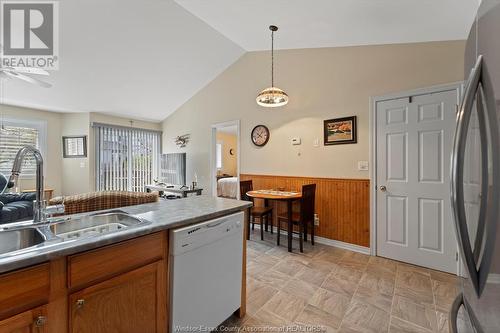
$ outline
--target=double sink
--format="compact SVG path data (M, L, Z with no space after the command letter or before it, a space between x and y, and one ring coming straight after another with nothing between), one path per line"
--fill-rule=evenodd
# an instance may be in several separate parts
M96 237L105 234L114 233L126 229L150 223L121 211L110 211L110 212L91 215L86 215L73 218L56 219L46 223L34 225L33 223L25 222L0 225L0 258L4 256L11 256L28 252L40 248L42 246L77 240L84 238Z

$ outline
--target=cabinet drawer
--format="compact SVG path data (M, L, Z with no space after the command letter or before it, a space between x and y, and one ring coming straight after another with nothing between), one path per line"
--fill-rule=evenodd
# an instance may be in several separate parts
M164 258L166 251L166 232L160 232L115 244L68 257L68 288L76 288L91 284L117 275Z
M0 318L2 319L44 304L48 302L50 289L50 265L47 263L5 274L0 275Z

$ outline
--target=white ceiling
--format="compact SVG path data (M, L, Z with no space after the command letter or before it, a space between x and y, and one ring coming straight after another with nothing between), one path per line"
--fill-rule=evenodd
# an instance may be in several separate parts
M280 26L276 41L277 48L302 48L462 39L466 38L477 4L477 0L175 0L60 0L60 69L51 73L47 80L54 85L48 90L11 79L4 84L4 103L61 112L99 112L137 119L162 121L239 58L247 50L268 50L270 45L268 25L275 24Z
M271 24L278 25L280 29L276 36L276 47L283 49L327 47L450 40L466 39L478 5L478 0L251 0L175 0L182 6L248 51L265 50L270 48L270 33L267 27Z
M241 56L245 52L240 47L188 12L172 0L65 0L59 2L60 30L60 70L52 72L47 81L53 84L52 88L47 89L14 80L5 81L4 100L7 104L31 107L54 111L79 112L100 112L138 119L159 121L164 119Z

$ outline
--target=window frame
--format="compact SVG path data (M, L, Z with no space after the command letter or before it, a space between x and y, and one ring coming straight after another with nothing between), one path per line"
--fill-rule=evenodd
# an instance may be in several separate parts
M2 117L1 123L6 126L19 127L32 128L38 131L38 148L44 160L43 169L46 175L47 161L47 121L39 119L33 119L17 118L8 116L10 117ZM22 169L18 179L24 180L22 179L30 180L36 178L36 172L32 174L25 174Z

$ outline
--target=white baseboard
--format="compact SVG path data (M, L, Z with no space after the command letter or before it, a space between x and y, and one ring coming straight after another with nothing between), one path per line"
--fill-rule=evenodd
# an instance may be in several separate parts
M349 250L351 251L360 253L370 255L370 248L340 241L322 237L316 236L315 237L315 242L321 244L339 248ZM281 230L280 233L282 235L287 236L287 232L285 230ZM256 224L258 225L255 225L255 229L259 229L260 231L260 225ZM298 239L299 238L297 234L293 234L293 237Z
M487 283L494 284L500 284L500 274L489 274L487 279Z

